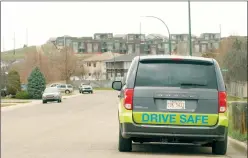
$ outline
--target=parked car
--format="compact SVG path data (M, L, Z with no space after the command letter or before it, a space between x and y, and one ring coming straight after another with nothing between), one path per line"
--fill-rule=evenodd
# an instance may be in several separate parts
M47 87L44 91L42 97L43 104L44 103L46 103L50 101L56 101L60 103L61 101L62 103L62 97L61 93L57 87Z
M54 83L49 86L51 87L56 87L61 84L59 83Z
M85 92L89 93L93 93L93 87L91 85L87 84L81 84L79 87L79 93L85 93Z
M56 86L60 91L61 92L68 94L73 92L73 86L70 84L59 84Z
M6 97L8 95L6 86L5 88L2 88L1 91L1 95L2 97Z
M27 91L27 84L21 84L21 90L23 91Z
M142 56L134 58L128 71L128 75L125 82L115 81L111 84L113 89L120 91L118 107L119 137L119 145L118 147L120 152L127 152L132 151L132 142L137 142L141 143L145 142L188 143L212 148L212 154L225 155L227 151L228 135L228 114L227 97L224 80L218 64L216 60L208 58L198 57L172 56L165 56L153 55L151 56Z

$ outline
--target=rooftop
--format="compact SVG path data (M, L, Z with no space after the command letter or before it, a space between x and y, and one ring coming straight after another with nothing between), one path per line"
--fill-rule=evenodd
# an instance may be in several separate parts
M107 60L104 62L129 62L127 61L131 62L136 56L140 56L141 61L142 60L151 59L171 59L176 58L176 59L178 58L183 59L194 60L207 61L212 62L212 59L208 58L193 56L188 56L172 55L152 55L140 54L142 55L134 54L125 54L127 55L122 55L118 57L117 56L114 61L114 59Z
M117 56L117 57L121 55L122 54L109 52L103 53L99 52L101 53L97 53L86 59L83 61L103 61L111 59L115 56Z

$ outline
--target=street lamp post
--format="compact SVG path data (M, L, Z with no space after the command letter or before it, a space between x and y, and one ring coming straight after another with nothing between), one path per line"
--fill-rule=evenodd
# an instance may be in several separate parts
M115 54L111 51L112 56L113 54L114 64L114 82L116 79L116 70L115 66L116 68L115 58Z
M191 34L191 15L190 4L190 0L188 0L188 13L189 27L189 46L190 56L192 56L192 47Z
M169 36L169 50L170 56L172 51L171 48L172 50L171 45L171 37L169 29L165 22L161 19L157 17L153 16L145 16L143 17L154 18L162 22L165 26L168 32Z

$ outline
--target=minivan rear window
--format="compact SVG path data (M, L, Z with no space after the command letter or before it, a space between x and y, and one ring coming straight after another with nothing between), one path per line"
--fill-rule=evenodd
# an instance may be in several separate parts
M166 62L143 62L145 63L140 62L138 68L135 84L135 86L148 87L177 87L186 86L192 88L198 88L217 89L217 81L216 77L215 68L213 64L202 64L198 62L181 62L183 61L177 62L168 62L164 61Z

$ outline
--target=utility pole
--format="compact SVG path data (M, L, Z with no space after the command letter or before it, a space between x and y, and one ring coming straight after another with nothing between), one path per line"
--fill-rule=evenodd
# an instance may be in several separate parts
M113 54L114 64L114 82L116 79L116 66L115 55L111 50L112 56Z
M5 50L5 46L4 39L4 35L3 37L3 53Z
M221 43L221 24L219 25L220 33L219 44L219 49L220 47L219 51L220 50L222 49L221 46L222 46Z
M68 71L67 68L68 70L67 63L68 65L67 61L68 63L67 59L68 61L67 54L68 52L66 47L64 47L65 53L66 53L65 56L65 72L66 80L66 84L69 84L67 83L68 81L67 82L68 77L67 79L68 75Z
M28 48L28 28L26 28L26 45Z
M191 34L191 15L190 4L190 0L188 0L188 13L189 27L189 40L188 38L189 42L189 48L190 56L192 56L192 47Z
M13 54L15 55L15 33L14 31L14 36L13 40L14 44L14 47L13 52L14 50Z
M141 21L140 23L140 43L139 47L140 46L139 54L140 56L141 48Z

